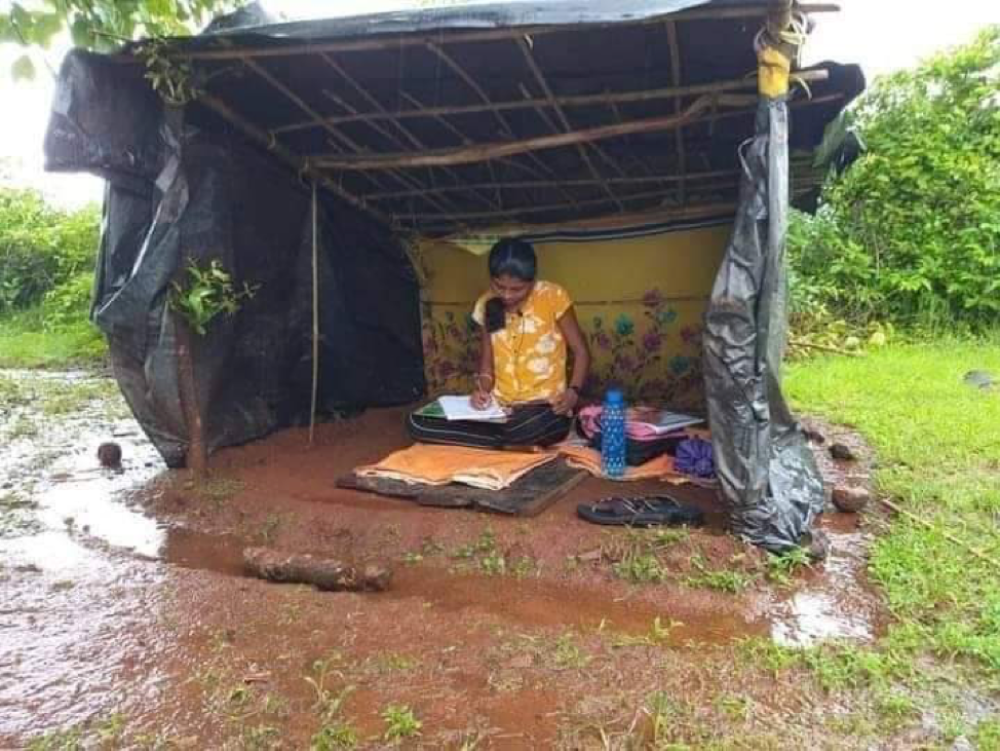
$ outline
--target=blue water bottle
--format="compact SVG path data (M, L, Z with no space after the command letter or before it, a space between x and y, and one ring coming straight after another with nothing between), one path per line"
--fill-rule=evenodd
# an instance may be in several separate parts
M602 472L607 478L614 479L620 478L624 475L626 466L626 409L622 391L618 389L609 389L606 393L601 418L601 458Z

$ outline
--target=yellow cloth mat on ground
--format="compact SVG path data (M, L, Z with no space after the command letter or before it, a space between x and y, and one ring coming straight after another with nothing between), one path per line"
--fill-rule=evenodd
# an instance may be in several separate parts
M692 479L675 471L673 457L664 454L638 466L628 466L621 480L629 481L640 480L662 480L675 485L691 483ZM603 477L601 466L601 455L599 451L583 446L564 445L558 448L560 454L564 456L569 466L583 469L598 477Z
M355 468L355 474L360 477L377 477L398 480L412 484L441 485L455 482L490 490L502 490L533 469L553 460L558 456L554 453L525 453L428 444L416 444L408 448L394 452L378 463Z

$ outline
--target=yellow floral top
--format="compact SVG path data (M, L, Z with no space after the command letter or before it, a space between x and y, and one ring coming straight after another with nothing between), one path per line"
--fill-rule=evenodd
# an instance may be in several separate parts
M522 305L519 313L506 313L506 327L491 334L495 375L494 395L503 405L552 398L566 390L567 351L566 343L557 322L573 304L566 290L559 285L538 280L529 296ZM480 326L484 325L486 301L495 295L488 291L478 299L473 310L473 318Z

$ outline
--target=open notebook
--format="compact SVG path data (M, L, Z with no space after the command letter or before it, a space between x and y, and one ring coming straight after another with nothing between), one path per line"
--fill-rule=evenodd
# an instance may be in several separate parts
M471 403L469 395L446 395L418 410L416 414L428 417L438 417L450 420L468 420L488 422L504 422L507 418L506 414L494 400L486 409L480 410L474 408Z

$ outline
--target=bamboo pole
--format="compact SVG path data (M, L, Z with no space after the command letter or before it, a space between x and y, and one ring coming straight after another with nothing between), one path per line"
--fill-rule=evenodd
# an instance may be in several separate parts
M421 46L443 40L439 31L432 34L385 35L332 41L283 44L276 42L270 45L240 49L183 50L170 54L174 58L194 60L231 60L246 55L257 58L276 57L287 57L324 52L333 53L396 50L404 47ZM463 44L501 40L525 36L536 37L545 34L571 31L580 25L559 24L555 25L532 25L446 33L445 41L449 44ZM685 10L669 15L673 21L715 21L766 18L769 7L766 3L753 5ZM809 3L797 7L808 13L840 12L840 6L835 3ZM637 25L659 24L668 16L662 14L648 18L628 22ZM130 55L117 58L124 62L136 62L135 58Z
M384 154L367 157L338 158L334 157L318 157L315 162L323 168L357 170L463 164L478 162L541 150L574 145L585 142L635 133L667 130L691 119L708 106L709 100L699 100L680 116L661 117L570 132L515 141L484 143L455 148L433 150L422 153L396 154Z
M757 90L757 81L755 77L746 77L738 79L702 84L666 87L646 90L588 95L554 96L551 101L544 97L456 106L423 107L401 110L377 110L370 112L328 117L324 120L331 125L382 120L397 120L415 118L439 118L443 116L474 114L495 110L502 111L543 108L549 106L576 107L644 102L671 98L696 96L704 94ZM829 80L829 72L824 69L797 72L797 77L807 83ZM278 134L314 127L315 123L311 120L277 127L271 131Z
M439 219L449 221L459 221L473 219L483 219L508 217L570 209L565 203L553 203L555 204L531 205L491 212L464 212L441 215L414 214L409 217L415 220ZM664 198L663 190L658 190L618 196L617 200L624 202ZM578 208L584 208L606 204L615 200L610 197L605 197L578 201ZM736 187L737 183L733 183L730 187Z
M310 122L316 127L320 127L327 131L336 142L344 143L350 148L357 150L357 145L341 133L338 129L324 121L322 116L313 109L298 95L261 65L247 56L240 60L246 67L294 104L300 110L311 118ZM369 175L367 179L377 186L379 182Z
M328 54L321 54L320 57L365 101L377 111L384 111L384 106L374 97L350 75L348 71ZM426 144L422 141L405 126L400 121L390 121L399 133L414 147L418 149L423 149L427 148ZM369 121L368 126L402 148L404 144L376 121ZM329 91L324 90L324 94L333 100L343 109L356 115L358 111L355 107ZM494 208L500 208L486 196L477 193L487 204ZM445 167L444 172L458 182L460 178L451 170ZM427 191L423 191L415 195L424 195Z
M509 156L633 134L670 130L679 126L719 118L752 114L755 110L741 109L709 115L703 118L697 118L717 100L713 97L702 97L678 115L642 119L629 122L595 127L577 131L514 141L474 144L462 147L432 150L421 153L404 153L369 155L318 155L313 158L317 166L328 169L359 170L392 169L475 163ZM810 106L842 99L841 93L796 103L800 106Z
M317 408L319 367L319 294L318 271L318 206L316 181L312 180L311 201L312 223L312 301L313 305L312 336L312 381L309 434L309 447L314 446L314 432Z
M670 56L670 70L672 83L676 88L680 88L682 83L680 44L677 32L677 25L675 21L668 21L666 27ZM681 204L686 203L686 188L684 176L687 170L683 130L683 126L678 126L674 131L679 174L681 179L679 183L678 198ZM674 97L674 114L681 114L683 107L681 97Z
M335 139L356 152L361 153L365 151L363 147L351 138L336 128L324 122L323 118L309 105L286 85L253 59L243 58L244 64L265 81L297 106L301 110L310 117L317 126L322 127ZM390 170L391 176L398 182L410 188L422 187L409 176ZM421 196L424 200L439 209L448 210L452 208L429 196ZM367 179L373 183L378 184L372 175L366 175Z
M600 230L644 223L659 223L677 221L694 221L730 218L736 211L736 203L708 204L676 208L665 211L662 207L640 210L621 216L600 216L592 218L575 218L569 221L573 229L584 230ZM497 224L482 223L458 225L446 220L437 224L428 224L408 229L416 234L425 233L444 239L472 231L480 231L485 227L500 227L506 230L512 230L522 235L553 231L552 223L531 223L515 221ZM565 222L558 226L566 226Z
M768 34L774 39L778 39L779 33L785 30L791 22L792 14L793 0L769 0L766 25L767 25Z
M573 305L579 307L601 307L619 305L648 304L647 298L631 298L600 300L573 299ZM470 308L476 303L476 299L471 300L424 300L425 304L435 307L457 307ZM686 296L663 296L658 299L663 302L674 303L708 302L710 297L703 295L690 295Z
M435 214L410 214L411 218L416 220L453 218L460 219L477 218L494 216L515 215L526 213L540 213L557 210L565 204L529 204L517 207L513 207L494 212L464 212L460 214L439 215ZM722 182L705 185L700 188L699 193L721 192L729 190L734 191L739 187L740 181L736 175L732 175L732 179ZM655 191L644 191L628 194L620 194L616 197L621 201L640 200L658 197L662 199L667 199L667 194L664 190L660 189ZM606 198L596 198L579 201L579 206L584 207L603 203L612 199Z
M490 97L468 72L448 53L439 44L429 41L425 46L442 60L467 85L492 112L504 135L512 140L516 140L516 136L509 122L502 112L493 107ZM552 174L550 168L535 153L525 152L533 163L541 169Z
M442 115L435 115L434 118L447 130L457 137L464 144L469 145L475 142L468 135L451 123ZM503 158L496 161L523 172L537 179L547 179L542 174L530 166L521 163L511 158ZM401 91L400 96L416 108L423 108L422 103L411 94ZM575 205L575 199L566 189L560 189L564 196L570 203ZM491 177L496 178L491 168ZM551 171L548 171L548 176L551 176Z
M346 202L375 219L380 223L387 226L391 224L389 217L376 208L369 206L361 199L344 189L324 175L314 172L312 165L273 139L265 132L231 108L226 103L210 94L204 93L199 97L198 102L235 127L251 140L264 147L298 174L314 177L328 190Z
M596 185L596 181L590 178L575 178L562 180L521 180L501 182L481 182L461 184L452 186L436 186L423 191L429 193L452 192L464 192L470 190L520 190L536 188L577 187L592 187ZM609 177L604 179L609 183L617 185L659 183L670 183L683 179L678 175L647 175L632 177ZM738 178L739 170L735 167L730 170L723 170L701 173L690 173L684 177L688 182L725 177ZM391 192L366 194L362 197L367 201L376 201L393 200L412 196L414 191L389 191Z
M553 91L537 63L524 37L514 40L546 99L554 110L562 126L562 133L571 132L573 129L561 106L556 103ZM592 143L585 145L581 143L576 146L578 154L597 183L605 192L610 199L615 202L620 212L624 213L624 204L619 200L606 181L605 182L593 163L587 150L588 146L599 151L599 145ZM559 129L547 117L543 117L553 132L560 133ZM539 109L540 114L544 111Z
M458 75L466 84L492 112L500 127L502 132L513 141L516 137L508 121L502 112L494 108L488 95L469 73L439 45L433 42L428 42L425 46ZM554 176L552 170L535 153L525 152L534 165L550 176ZM567 194L568 201L574 202L573 198Z
M396 218L400 220L408 218L414 226L410 230L430 233L447 232L451 234L492 225L507 226L512 216L520 234L552 231L552 224L528 224L516 221L519 215L567 209L564 204L552 204L544 207L533 206L507 210L500 215L483 212L478 216L471 216L474 212L456 216L442 215L427 215ZM626 215L630 223L636 223L644 221L657 222L684 220L706 219L734 214L736 207L735 203L693 205L666 209L662 206L639 209ZM610 220L624 222L623 217L603 215L593 220L571 219L572 227L583 229L603 229ZM621 196L626 202L633 198L645 198L663 196L662 192ZM579 202L584 207L606 203L605 198ZM796 195L806 191L802 189L795 189ZM738 188L738 182L733 182L732 189Z
M486 92L464 68L448 53L438 44L433 42L429 42L424 46L438 57L476 94L486 107L494 116L500 126L503 133L511 138L515 137L513 130L505 117L495 106Z
M627 150L637 168L644 173L646 177L655 178L653 171L648 163L644 160L636 158L632 152L632 141L630 137L625 137L625 142ZM608 101L607 97L611 95L607 90L603 96L605 97L602 103L610 109L615 122L619 124L624 122L620 109L614 101ZM657 178L664 186L668 185L670 181ZM619 175L625 175L625 170L620 168Z

